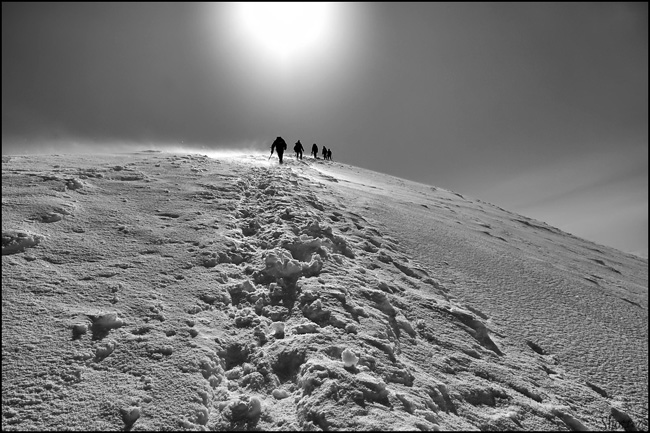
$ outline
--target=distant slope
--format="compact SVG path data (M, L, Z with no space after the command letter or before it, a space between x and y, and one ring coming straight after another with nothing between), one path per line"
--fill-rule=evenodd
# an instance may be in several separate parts
M3 158L2 207L3 257L3 429L164 429L367 430L506 429L545 430L619 427L633 420L647 429L647 408L639 404L637 384L610 384L620 377L606 367L585 379L591 361L629 362L617 368L635 383L647 367L647 354L641 354L643 334L647 350L647 262L597 247L541 224L450 192L331 162L289 159L282 167L258 155L213 159L200 155L142 152L115 156L36 156ZM614 328L612 314L627 323ZM595 308L605 295L611 304ZM589 361L579 362L580 349ZM629 345L619 344L624 333Z
M531 339L538 341L574 372L581 372L633 406L638 413L647 416L648 342L648 261L644 259L576 237L546 224L457 193L364 170L354 168L355 176L366 181L366 186L361 186L350 177L351 182L338 184L350 189L353 197L365 188L363 206L410 250L412 254L448 285L451 294L467 305L482 310L509 335L522 343ZM326 174L348 176L351 170L341 164L326 168Z
M364 200L354 200L399 239L412 255L445 282L452 295L469 307L482 311L507 334L522 344L529 340L535 341L552 353L569 369L603 385L610 393L626 401L642 416L647 418L648 398L648 260L573 236L549 225L454 192L355 168L356 181L348 175L352 171L343 165L333 165L323 170L326 175L348 178L348 182L340 183L352 198L363 191Z

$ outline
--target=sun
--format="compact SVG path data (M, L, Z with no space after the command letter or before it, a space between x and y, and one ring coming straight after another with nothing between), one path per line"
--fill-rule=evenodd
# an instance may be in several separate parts
M331 5L329 3L311 2L307 3L297 2L276 3L272 2L252 3L245 2L238 4L241 23L246 34L250 36L251 42L260 46L263 50L280 59L286 59L305 50L316 50L323 45L329 25L329 21Z

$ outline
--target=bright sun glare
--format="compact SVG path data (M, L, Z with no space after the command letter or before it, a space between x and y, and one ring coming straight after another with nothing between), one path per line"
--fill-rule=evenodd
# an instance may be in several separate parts
M294 2L281 3L265 2L263 3L239 3L239 10L243 27L250 36L253 42L260 45L279 59L286 59L292 55L307 49L316 49L324 42L330 14L330 4L317 2L312 3Z

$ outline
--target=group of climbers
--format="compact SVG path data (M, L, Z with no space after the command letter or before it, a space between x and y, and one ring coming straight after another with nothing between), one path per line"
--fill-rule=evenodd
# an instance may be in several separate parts
M284 152L287 148L287 143L283 138L278 136L274 141L271 146L271 157L276 150L279 160L280 164L283 162L283 156ZM296 159L302 160L303 156L304 149L302 144L299 139L294 146L294 150L296 154ZM323 159L327 160L331 160L332 151L324 146L322 148L322 155ZM315 142L312 146L311 154L315 159L319 159L318 156L318 147Z

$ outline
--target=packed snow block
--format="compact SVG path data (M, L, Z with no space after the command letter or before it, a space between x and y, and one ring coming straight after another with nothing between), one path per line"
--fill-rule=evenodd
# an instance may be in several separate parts
M487 327L484 324L469 313L452 307L451 309L445 310L460 320L465 325L469 328L469 333L484 347L501 356L503 355L503 353L490 337Z
M232 422L247 421L254 421L261 415L262 409L261 401L256 397L251 397L247 395L241 395L237 399L230 401L226 408L222 413L223 417Z
M280 250L269 253L265 259L265 268L261 273L261 279L258 271L258 277L256 281L263 283L267 281L268 277L278 279L282 278L292 280L296 280L301 276L309 277L318 275L323 267L323 263L321 258L317 253L312 254L309 262L304 262L294 258L288 250Z
M44 238L43 236L22 231L2 231L2 255L14 254L24 252L26 248L34 247L40 243Z
M551 412L563 421L571 430L576 431L588 431L591 430L587 427L579 420L572 415L559 408L554 408Z
M323 264L321 257L318 255L313 255L311 261L308 263L302 263L301 268L302 266L302 275L306 277L310 277L319 275L321 270L322 270Z
M72 179L67 179L65 184L65 188L71 190L76 190L80 189L84 187L84 183L80 180L75 178L70 178Z
M88 330L88 326L84 323L79 323L81 324L76 324L72 326L73 339L79 339L84 333L85 335Z
M139 407L127 407L120 410L124 424L127 426L132 426L137 420L141 416L141 411Z
M275 337L276 338L280 339L284 338L285 334L285 322L281 322L277 321L279 322L272 322L270 326L269 327L269 333Z
M328 250L333 248L333 243L328 239L312 238L304 234L292 241L285 241L281 246L291 252L293 258L303 262L308 262L312 260L312 255L317 254L323 258L327 258L329 253Z
M286 251L270 252L266 257L265 262L266 268L264 272L269 275L276 277L297 277L302 271L302 267L299 261L295 259Z
M254 284L249 280L245 280L239 285L240 289L243 293L250 294L256 291L256 288Z
M320 329L319 325L313 322L306 322L304 323L300 323L292 327L291 330L294 334L318 333Z
M347 348L342 352L341 357L343 363L346 368L352 368L356 366L359 360L359 357L355 355L355 353L348 348Z
M107 313L99 315L87 315L92 321L91 331L93 332L93 339L97 340L103 338L108 334L110 330L118 328L124 325L123 320L117 317L117 313Z
M280 400L286 398L290 396L289 392L283 389L282 389L277 388L273 390L272 394L275 399Z
M623 427L625 431L639 431L635 424L632 418L626 413L612 406L610 412L613 418Z

